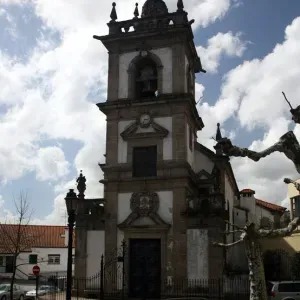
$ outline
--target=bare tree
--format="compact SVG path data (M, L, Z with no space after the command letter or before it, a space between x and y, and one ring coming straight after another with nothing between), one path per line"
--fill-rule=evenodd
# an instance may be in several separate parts
M262 260L261 249L259 241L263 238L289 236L300 225L300 219L297 217L290 222L286 228L278 229L257 229L254 222L249 223L244 227L239 227L234 224L230 224L236 229L225 234L230 234L236 232L240 232L240 239L236 242L227 244L219 243L213 243L217 246L227 248L235 246L236 244L243 243L245 244L246 253L248 261L250 285L250 300L268 300L263 263ZM285 154L287 158L293 162L298 173L300 173L300 146L296 137L292 131L289 131L281 137L277 143L265 150L260 152L253 151L246 148L242 148L232 145L230 139L219 136L215 148L218 152L227 156L240 157L247 157L257 162L261 159L275 152L280 152ZM283 92L284 97L291 107L292 118L294 122L300 124L300 105L294 110ZM299 185L290 179L285 179L284 183L293 183L299 191Z
M28 227L31 219L32 212L30 208L29 202L27 198L27 195L21 192L18 199L14 199L16 214L15 219L12 224L9 219L4 223L0 223L0 235L2 244L1 248L7 253L11 254L13 258L12 265L12 276L10 284L10 299L14 299L13 296L13 287L15 282L17 267L18 269L17 261L20 254L21 253L31 248L34 242L37 237L32 234Z
M222 243L214 243L214 245L220 247L229 248L241 243L245 243L245 249L248 261L249 272L250 288L250 300L268 300L265 278L264 269L261 252L260 241L262 238L279 237L283 237L291 235L300 223L300 218L295 218L286 228L276 229L257 229L253 222L249 223L244 227L240 227L234 224L229 224L235 229L232 231L226 231L225 234L240 233L240 238L235 242L226 244Z

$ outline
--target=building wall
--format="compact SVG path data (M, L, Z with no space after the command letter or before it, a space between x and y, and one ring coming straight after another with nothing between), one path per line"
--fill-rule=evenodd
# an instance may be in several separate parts
M200 152L198 151L194 151L195 158L194 161L194 166L193 168L196 173L197 173L204 169L206 171L210 174L211 174L214 166L214 162L213 162L206 156Z
M190 132L190 127L188 123L186 125L186 134L187 152L187 160L190 165L191 165L192 169L195 169L195 165L194 162L195 158L194 151L194 135L192 135L192 146L191 150L189 146Z
M32 252L20 253L17 260L17 265L21 265L17 268L20 270L16 272L16 277L19 279L27 279L29 275L33 275L32 273L32 269L35 264L29 264L29 255L38 255L37 259L38 263L36 264L40 267L41 275L54 275L56 274L64 276L66 275L67 267L67 259L68 257L67 248L32 248ZM48 264L48 254L60 255L60 264ZM13 275L9 273L3 273L4 269L0 267L0 275L7 276ZM75 249L73 249L73 256L75 253ZM74 269L74 264L73 267Z
M206 229L187 229L187 261L188 279L207 279L209 274L208 257L208 244L209 242L208 237L208 233Z
M94 231L90 230L88 231L87 232L87 267L86 276L89 277L93 276L99 273L100 271L101 256L104 255L105 247L105 232L104 230L100 230Z
M233 246L227 250L227 264L231 266L231 270L232 269L238 268L240 270L247 271L248 269L248 263L245 251L245 248L243 243ZM244 226L246 223L246 211L237 208L233 208L233 215L234 223L238 226ZM231 236L230 240L227 240L228 243L235 241L240 238L240 233L236 233L232 235Z
M269 211L260 206L256 205L256 212L255 210L256 222L257 226L260 226L261 220L263 218L268 218L273 224L274 220L274 215Z
M168 130L169 132L168 136L163 140L163 159L166 160L170 160L173 158L172 139L172 117L160 117L152 119L154 122ZM137 120L127 120L125 121L120 121L118 124L118 163L127 163L128 143L124 141L120 134L129 126L134 122ZM149 128L140 128L139 127L138 132L146 132L152 129L151 127Z
M249 196L247 195L241 195L240 198L240 206L247 209L249 212L248 216L248 220L251 222L256 222L256 201L254 197L254 195Z
M163 89L162 93L167 94L172 93L173 89L172 85L173 83L172 68L172 49L168 47L163 48L152 50L151 53L153 53L159 57L162 63L163 67ZM128 69L131 62L135 57L139 55L139 52L135 52L125 53L120 55L119 62L119 90L118 95L120 99L124 98L128 98Z

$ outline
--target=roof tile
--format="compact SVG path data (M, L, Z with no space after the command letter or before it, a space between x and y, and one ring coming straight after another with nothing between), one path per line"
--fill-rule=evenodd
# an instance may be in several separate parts
M21 252L31 251L31 248L65 248L65 240L64 236L65 232L65 226L56 226L34 225L21 225L19 230L19 225L11 224L0 224L0 236L1 242L0 249L0 253L11 253L17 244L21 247ZM18 236L20 237L20 243L17 242ZM73 248L75 244L73 241ZM17 233L20 232L20 234Z
M256 204L260 206L273 211L278 212L283 214L286 210L287 208L271 203L258 199L256 199Z

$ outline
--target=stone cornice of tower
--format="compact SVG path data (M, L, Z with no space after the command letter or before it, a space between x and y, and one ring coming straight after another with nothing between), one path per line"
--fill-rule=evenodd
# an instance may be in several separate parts
M192 96L193 95L187 94L162 94L159 98L153 97L154 98L138 99L119 99L115 101L109 101L97 104L98 108L102 113L107 114L112 110L119 109L123 107L127 108L130 106L152 105L154 104L158 105L185 102L189 104L191 108L191 112L194 116L197 123L197 130L201 130L205 127L202 119L199 115L195 105L195 101Z

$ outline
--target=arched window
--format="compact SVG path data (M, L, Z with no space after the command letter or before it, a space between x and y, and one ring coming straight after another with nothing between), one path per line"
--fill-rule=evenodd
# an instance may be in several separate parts
M132 60L129 66L128 71L128 98L133 99L137 99L150 97L154 97L157 90L159 94L163 94L163 72L162 74L163 67L162 63L159 57L153 53L148 52L146 53L141 53Z
M136 98L140 98L151 97L155 96L155 92L157 91L158 87L158 76L157 67L155 63L149 58L143 58L138 62L136 66L135 81L136 86L135 93Z

